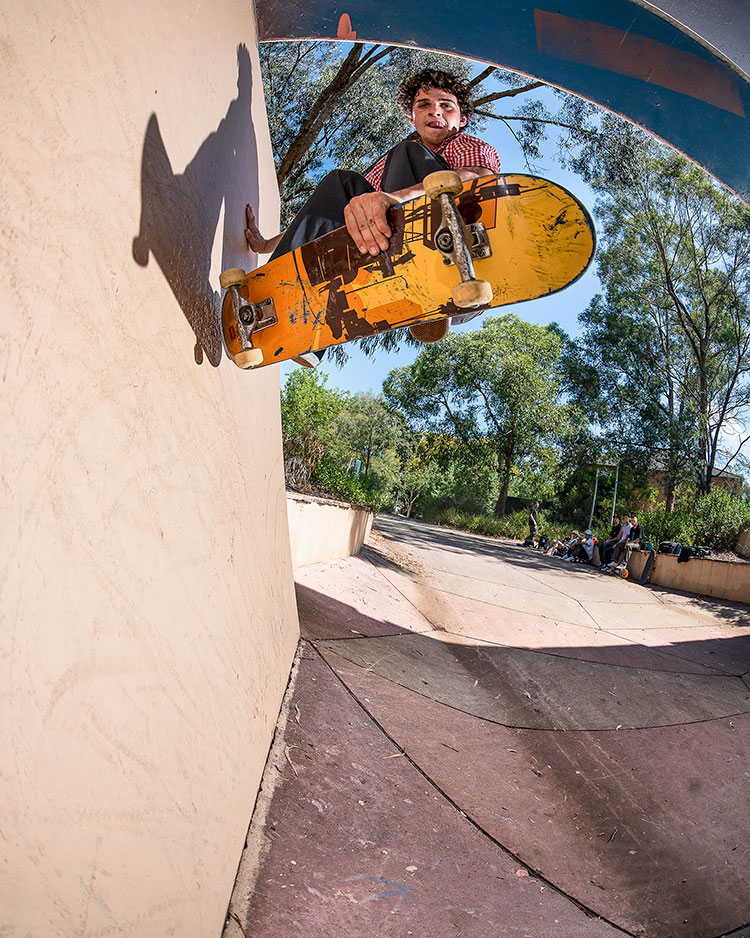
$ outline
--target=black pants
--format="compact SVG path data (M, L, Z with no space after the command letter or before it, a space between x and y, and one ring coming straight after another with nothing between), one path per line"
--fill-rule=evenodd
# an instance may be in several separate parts
M611 562L612 558L612 554L614 549L615 544L614 542L611 544L605 544L600 546L600 564L607 564Z
M344 225L344 209L354 196L375 191L374 187L360 174L344 170L337 170L328 174L316 188L311 197L295 217L272 255L273 259ZM407 139L389 151L384 169L381 185L383 192L394 192L420 183L433 171L451 169L444 158L434 153L418 140Z
M590 563L590 559L586 550L582 545L578 545L575 549L572 555L574 560Z

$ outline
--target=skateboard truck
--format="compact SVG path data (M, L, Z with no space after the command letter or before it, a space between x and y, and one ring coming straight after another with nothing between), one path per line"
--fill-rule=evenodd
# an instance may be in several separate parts
M235 321L229 325L229 337L239 341L241 348L239 352L231 354L235 364L244 369L255 367L263 363L263 351L252 344L252 334L276 324L278 320L273 299L269 298L257 303L253 303L242 295L240 287L246 283L246 275L244 270L235 268L223 272L220 276L220 286L229 292Z
M486 228L482 222L465 224L466 231L471 237L471 243L469 248L472 260L483 259L493 256ZM435 241L439 249L444 256L443 262L447 267L455 264L453 257L453 237L448 228L444 228L439 231Z
M493 296L491 285L486 281L475 279L473 258L488 257L490 252L483 226L479 225L466 226L457 209L455 198L463 189L463 184L458 174L451 171L440 171L428 175L423 182L425 192L429 198L440 203L442 211L442 219L434 239L437 247L447 262L456 264L462 281L452 289L452 300L458 308L475 308L489 304ZM468 246L471 239L472 247Z

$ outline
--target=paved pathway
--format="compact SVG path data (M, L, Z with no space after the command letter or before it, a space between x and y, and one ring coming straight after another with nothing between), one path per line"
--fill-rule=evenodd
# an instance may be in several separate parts
M303 567L296 575L303 642L284 732L275 746L227 936L254 938L374 938L605 938L623 934L663 938L750 938L750 607L646 588L534 553L520 546L393 517L381 517L370 547L347 561Z

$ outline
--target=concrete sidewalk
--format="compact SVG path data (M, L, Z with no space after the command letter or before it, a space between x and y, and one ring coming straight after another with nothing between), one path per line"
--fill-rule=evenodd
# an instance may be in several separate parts
M750 608L642 587L531 552L517 545L384 516L369 547L358 557L297 570L297 591L303 639L295 678L256 812L226 934L228 938L411 936L415 938L598 938L623 934L663 938L750 937L749 840Z

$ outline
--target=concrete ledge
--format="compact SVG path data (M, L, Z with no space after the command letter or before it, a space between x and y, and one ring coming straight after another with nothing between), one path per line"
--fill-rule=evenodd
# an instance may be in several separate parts
M287 492L287 512L293 569L309 564L344 558L358 553L370 533L374 512L344 502L291 492Z
M649 580L653 584L723 599L750 603L750 564L713 559L692 559L686 563L678 563L677 555L661 554L657 552ZM646 561L648 553L633 551L628 567L630 579L639 579Z

